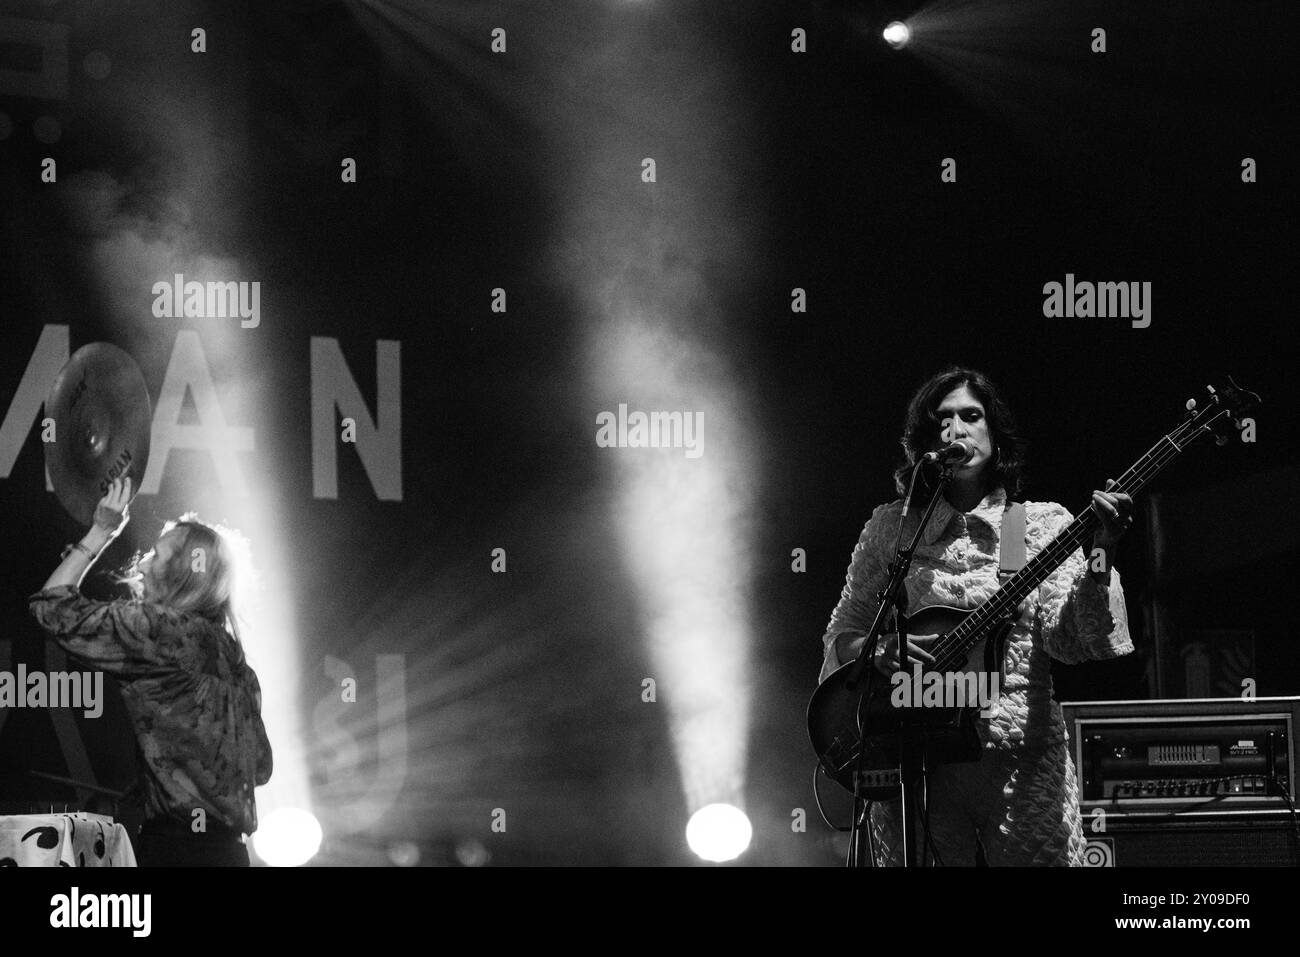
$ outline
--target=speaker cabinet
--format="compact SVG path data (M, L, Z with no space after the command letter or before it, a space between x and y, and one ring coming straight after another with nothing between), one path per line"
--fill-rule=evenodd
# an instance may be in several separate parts
M1092 826L1096 818L1085 805L1084 827L1086 840L1085 865L1101 867L1173 867L1300 866L1300 844L1288 813L1256 812L1216 815L1172 821L1155 818L1136 818L1114 813L1105 814L1105 833L1093 833Z

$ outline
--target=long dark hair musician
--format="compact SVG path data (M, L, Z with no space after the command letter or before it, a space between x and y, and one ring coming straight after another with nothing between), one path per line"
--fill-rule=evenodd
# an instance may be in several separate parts
M974 865L981 854L989 865L1079 865L1084 847L1077 785L1060 708L1052 695L1050 658L1069 663L1120 656L1132 651L1121 584L1110 558L1132 520L1132 500L1127 494L1094 491L1092 505L1100 520L1088 561L1078 548L1020 603L1004 645L998 687L977 722L979 760L938 765L927 772L924 846L930 863ZM906 494L916 464L924 454L960 442L966 451L923 534L904 587L912 621L935 620L920 613L933 606L961 611L979 607L998 592L1001 536L1009 505L1019 496L1025 467L1025 444L1006 401L988 377L976 370L953 366L928 379L908 401L902 442L906 459L894 474L899 495ZM923 508L905 510L902 498L877 507L859 536L840 598L823 637L822 681L862 651L899 541L910 541ZM1074 520L1069 512L1054 502L1023 502L1024 551L1031 560ZM899 801L873 804L870 834L878 863L901 863ZM934 634L908 634L906 669L934 666ZM899 669L899 636L887 634L870 653L877 671L892 677ZM914 502L929 502L929 491L914 492ZM1018 527L1019 508L1004 527Z
M154 547L122 578L134 595L130 600L93 601L78 589L85 572L129 521L131 478L115 479L95 510L93 526L82 540L66 549L64 560L28 604L32 613L54 641L74 657L117 678L137 738L145 819L138 841L139 862L147 866L209 865L248 866L249 858L243 838L258 828L254 789L271 778L272 754L261 716L261 689L242 647L235 604L239 542L235 533L188 515L166 525Z

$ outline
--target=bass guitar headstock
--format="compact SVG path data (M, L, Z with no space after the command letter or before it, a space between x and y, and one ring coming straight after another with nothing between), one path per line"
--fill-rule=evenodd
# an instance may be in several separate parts
M1187 417L1168 437L1179 449L1206 435L1214 435L1218 445L1225 445L1236 430L1243 428L1242 418L1261 403L1260 395L1239 387L1230 376L1227 384L1218 388L1207 384L1208 399L1200 405L1195 398L1189 398L1186 403Z

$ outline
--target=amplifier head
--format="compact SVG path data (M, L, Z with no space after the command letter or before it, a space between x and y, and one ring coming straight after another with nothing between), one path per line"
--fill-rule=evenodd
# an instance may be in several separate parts
M1287 796L1296 794L1295 732L1300 726L1300 697L1283 698L1174 700L1064 703L1062 707L1080 783L1080 798L1085 814L1096 807L1113 814L1162 812L1166 814L1191 815L1248 810L1274 810L1287 807Z

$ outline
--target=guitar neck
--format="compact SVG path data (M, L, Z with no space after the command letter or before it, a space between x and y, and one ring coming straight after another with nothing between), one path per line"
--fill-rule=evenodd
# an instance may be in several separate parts
M970 652L988 633L993 626L1013 616L1020 603L1091 537L1101 524L1096 512L1089 506L1017 573L999 588L996 593L964 619L946 638L936 664L936 670L952 670L964 664ZM1109 491L1137 496L1161 470L1181 454L1186 444L1180 446L1167 434L1125 472Z

